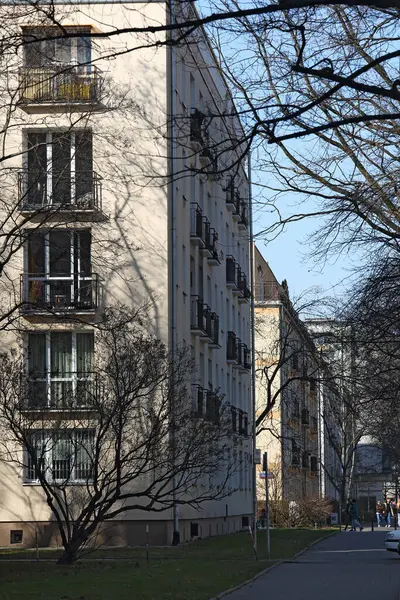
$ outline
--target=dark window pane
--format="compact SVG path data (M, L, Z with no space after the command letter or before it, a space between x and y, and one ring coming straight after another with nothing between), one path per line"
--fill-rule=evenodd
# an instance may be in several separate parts
M30 233L28 237L28 272L32 274L43 275L45 272L45 234L42 232L33 231L35 232Z
M78 374L83 375L87 374L91 372L93 368L94 342L94 337L93 333L79 333L76 335L77 343L77 366Z
M59 333L51 333L51 375L61 377L71 377L72 359L72 334L67 332L61 332Z
M56 229L50 232L49 237L50 267L50 276L66 276L71 275L71 237L68 231Z
M26 204L41 206L47 204L47 199L46 186L47 182L46 178L47 162L47 155L46 134L42 133L28 133L28 141L27 166L28 170L26 183L28 187L24 191L26 195L24 199Z
M52 191L53 203L60 204L71 204L71 143L70 134L66 132L64 133L53 133L52 140Z
M78 131L75 136L76 143L75 152L75 176L76 198L77 203L90 204L93 185L93 154L92 131Z
M76 233L76 251L75 255L79 261L76 265L76 272L82 275L89 276L91 273L91 230L83 230Z
M30 333L28 339L28 359L29 377L45 377L46 369L46 334L36 334Z

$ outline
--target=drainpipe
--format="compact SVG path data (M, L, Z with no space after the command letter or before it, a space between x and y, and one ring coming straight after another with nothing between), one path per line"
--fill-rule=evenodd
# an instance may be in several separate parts
M176 240L176 195L175 184L176 150L176 126L175 122L176 108L176 60L174 47L171 43L169 46L169 98L168 102L169 126L169 142L169 159L168 164L169 172L168 180L169 192L168 196L170 209L170 238L169 245L172 260L168 261L170 266L171 276L170 313L170 345L173 365L176 358L177 332L176 297L176 281L177 277L176 270L177 259ZM179 522L179 511L176 496L176 490L177 480L175 474L172 480L173 492L172 490L173 502L173 534L172 545L178 545L180 541ZM175 19L175 7L174 0L169 0L169 18L171 25ZM171 442L174 449L175 444L174 407L172 407L172 421ZM173 31L169 31L169 40L173 40Z
M257 550L257 467L255 463L256 447L257 449L256 438L256 387L255 364L255 317L254 313L255 301L254 266L254 240L253 231L252 208L251 166L251 155L249 151L248 158L248 171L249 193L249 220L250 242L250 275L251 297L250 319L251 339L251 353L252 359L251 382L251 396L252 414L253 458L253 514L254 549Z

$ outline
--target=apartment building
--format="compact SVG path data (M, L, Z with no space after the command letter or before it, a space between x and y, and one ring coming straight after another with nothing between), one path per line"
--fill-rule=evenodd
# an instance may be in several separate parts
M290 300L286 282L280 284L259 250L255 247L255 349L257 446L262 453L268 451L269 471L274 480L273 486L278 498L293 501L319 497L321 490L320 482L321 474L319 435L320 430L318 390L319 368L318 357L313 343ZM263 489L260 485L259 497L263 500Z
M0 283L3 312L19 305L18 327L1 333L3 347L14 347L25 354L28 372L34 374L31 402L59 415L60 398L69 393L84 395L96 353L96 329L92 326L100 320L104 307L122 304L133 311L145 308L149 330L172 348L185 344L197 367L192 386L193 403L202 418L208 419L208 406L217 397L230 404L232 427L229 451L237 466L229 482L232 494L219 502L211 500L198 511L188 506L157 513L124 512L115 524L113 543L144 544L146 524L150 523L150 543L170 544L177 517L181 541L240 530L252 511L252 468L250 374L249 184L244 160L229 169L235 151L225 140L242 132L227 86L203 32L199 32L182 46L153 45L146 36L127 32L114 36L112 31L166 22L170 18L166 2L100 2L92 3L73 2L53 4L54 18L46 18L45 12L24 9L24 5L0 7L24 42L9 58L7 71L1 74L2 118L9 124L3 140L7 161L2 163L3 216L8 209L24 234L20 247L16 242ZM55 543L55 531L46 501L29 465L22 471L0 461L0 547L16 542L31 546L38 524L47 526L48 536L39 543ZM63 467L62 444L52 446L53 478ZM71 475L75 486L87 479L84 459ZM86 439L92 432L77 429L75 439ZM192 5L181 10L194 11Z

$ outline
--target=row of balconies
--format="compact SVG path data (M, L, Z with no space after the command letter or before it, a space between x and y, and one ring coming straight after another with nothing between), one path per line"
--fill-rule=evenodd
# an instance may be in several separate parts
M301 452L300 448L294 443L292 443L291 466L298 467L309 470L314 473L318 471L318 458L312 455L310 451L305 451Z
M221 396L217 394L214 390L208 390L199 385L192 385L192 392L194 400L194 407L195 417L202 418L219 426L220 420Z
M238 408L231 406L232 428L232 432L244 436L249 436L248 429L248 413Z
M310 417L310 413L309 409L303 408L300 412L300 404L298 401L294 401L292 407L290 418L301 422L301 425L307 426L311 425L311 429L312 433L318 432L318 421L317 417Z
M238 229L247 229L249 224L248 219L248 202L244 199L240 197L240 194L234 183L234 179L232 177L228 183L226 190L226 206L229 211L232 212L232 219L238 222Z
M251 365L250 350L247 345L241 342L234 332L228 330L227 341L227 362L242 371L246 372L251 369Z
M192 242L199 247L200 251L210 265L219 265L223 256L222 252L219 252L218 247L218 235L215 229L211 227L210 222L207 217L203 216L201 208L197 203L191 203L190 228L190 237Z
M191 331L193 335L198 335L203 342L208 342L210 348L220 348L219 339L219 318L203 300L199 295L191 295Z
M226 256L226 284L228 288L232 289L232 294L238 297L239 303L246 302L250 299L251 295L250 288L248 287L248 283L247 278L244 272L243 272L233 256Z

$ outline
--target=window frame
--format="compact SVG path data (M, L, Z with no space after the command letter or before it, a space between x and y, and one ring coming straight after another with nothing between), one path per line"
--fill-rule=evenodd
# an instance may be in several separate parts
M43 470L46 474L46 481L50 483L66 485L86 485L93 482L93 472L92 477L85 479L76 477L76 443L76 433L83 433L90 434L93 448L95 444L95 429L91 428L81 428L69 429L65 428L55 432L49 429L34 429L30 430L29 434L36 434L41 433L44 444L52 443L52 447L44 452L44 461ZM54 450L56 442L53 437L54 433L62 434L64 431L72 433L74 447L75 463L72 467L70 476L66 479L54 479L52 475L54 471ZM31 456L25 445L23 451L24 455L23 480L25 484L40 484L39 477L30 477L30 472L33 472L34 467L31 463ZM51 477L47 477L47 473L51 473ZM92 456L92 464L93 462L93 454Z
M36 382L45 382L46 386L45 397L46 400L40 408L45 409L59 410L60 408L52 404L52 383L71 383L71 392L72 398L76 398L78 383L82 381L94 382L93 372L89 372L86 376L78 376L77 365L77 335L82 334L91 334L93 337L93 351L92 360L94 360L95 352L94 353L95 343L95 332L88 330L76 330L72 331L61 330L57 331L31 331L27 332L25 342L25 366L28 380L32 379ZM51 334L66 333L71 334L71 366L70 377L64 376L58 377L52 375L51 355ZM31 335L34 336L45 336L45 376L42 378L30 375L29 368L29 339ZM77 408L81 407L78 403ZM81 408L84 408L84 403Z

